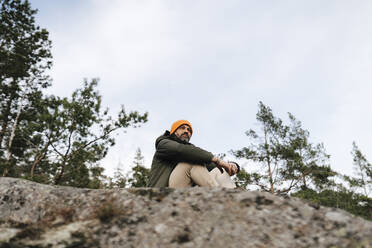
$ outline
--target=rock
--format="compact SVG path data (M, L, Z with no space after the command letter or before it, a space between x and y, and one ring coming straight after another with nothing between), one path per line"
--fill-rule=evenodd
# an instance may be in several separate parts
M235 189L205 188L198 187L178 190L150 188L101 190L82 189L67 187L44 185L25 180L0 177L0 247L176 247L315 247L372 247L372 223L340 210L322 207L314 207L297 198L281 197L261 192Z
M165 224L161 223L159 225L158 223L155 227L155 229L156 233L161 234L167 231L168 229L168 228Z
M349 217L340 212L337 212L333 211L331 212L327 212L325 215L326 219L334 222L343 223L347 223L349 221Z
M2 243L6 243L10 241L19 231L20 233L20 230L19 229L11 228L7 227L9 228L0 228L0 244Z

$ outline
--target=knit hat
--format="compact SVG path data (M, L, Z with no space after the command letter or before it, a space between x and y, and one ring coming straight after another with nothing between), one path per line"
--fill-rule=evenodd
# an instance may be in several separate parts
M174 133L177 129L178 128L182 125L186 124L187 125L191 128L191 133L193 133L193 129L191 123L189 121L185 120L179 120L177 121L172 124L170 134Z

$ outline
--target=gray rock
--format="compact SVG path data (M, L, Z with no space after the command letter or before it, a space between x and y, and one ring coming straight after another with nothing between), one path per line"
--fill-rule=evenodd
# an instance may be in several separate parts
M24 180L1 177L0 182L0 247L176 247L336 247L372 247L372 223L340 210L321 207L315 208L305 202L295 198L278 197L267 193L234 189L208 188L197 187L179 190L148 188L104 190L96 190L44 185Z
M344 213L338 212L333 211L331 212L327 212L325 215L326 219L330 221L341 223L347 223L349 220L350 219L349 216L342 214Z
M19 232L21 231L18 229L7 227L8 228L2 227L4 228L0 228L0 245L1 243L1 242L6 243L10 241L13 237L17 235L18 231Z

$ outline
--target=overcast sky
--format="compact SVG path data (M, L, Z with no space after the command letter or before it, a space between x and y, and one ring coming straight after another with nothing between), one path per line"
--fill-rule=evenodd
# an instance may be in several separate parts
M352 142L354 141L372 163L372 117L371 113L372 73L372 1L368 0L353 1L345 0L279 1L227 0L223 1L145 0L76 1L72 0L31 0L32 7L39 9L36 20L39 25L49 31L53 44L54 66L50 73L53 79L53 86L48 92L62 96L69 96L73 90L81 86L84 79L100 78L99 90L103 97L103 103L115 113L122 104L128 110L149 111L149 122L137 129L128 129L126 134L120 133L114 146L102 163L109 175L120 162L127 167L133 159L137 146L143 150L146 166L150 167L156 138L171 126L172 122L179 119L187 119L193 124L194 134L190 142L214 153L226 153L232 149L239 149L249 144L245 131L259 128L255 118L260 100L272 108L274 115L287 121L287 112L292 113L310 133L310 140L315 143L323 142L327 151L331 156L331 167L341 173L352 174ZM243 163L247 169L251 163Z

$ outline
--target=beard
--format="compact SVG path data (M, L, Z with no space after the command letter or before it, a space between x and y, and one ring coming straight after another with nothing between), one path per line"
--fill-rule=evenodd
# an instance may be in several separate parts
M190 138L188 135L189 134L183 133L185 134L182 134L179 138L184 141L189 142Z

